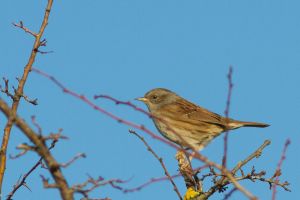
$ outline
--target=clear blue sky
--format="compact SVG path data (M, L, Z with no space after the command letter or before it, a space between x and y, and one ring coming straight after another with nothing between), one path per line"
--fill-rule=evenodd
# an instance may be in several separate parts
M260 0L246 1L233 0L229 1L185 1L171 0L159 1L123 0L97 1L55 1L48 26L45 33L48 45L44 50L55 52L47 55L39 55L34 66L54 76L71 89L90 98L95 94L108 94L121 100L133 100L154 87L163 87L168 88L198 104L220 114L224 112L227 92L227 82L226 75L230 64L234 67L233 81L234 85L230 115L236 119L266 122L272 125L265 129L244 128L230 133L229 166L232 166L262 144L265 139L270 139L272 143L259 159L248 164L246 170L255 165L258 170L266 170L269 176L273 175L285 141L289 137L292 143L287 152L287 159L284 163L281 180L288 180L291 184L291 194L278 187L278 199L295 199L299 197L300 178L298 157L299 157L300 67L300 22L299 1ZM79 152L87 153L87 158L78 161L63 171L71 184L79 183L86 180L86 174L109 178L133 179L122 187L130 188L139 185L154 177L164 176L162 168L139 140L128 133L128 128L97 112L73 97L64 94L48 80L36 74L31 73L24 92L30 97L39 99L39 106L33 106L26 103L21 104L19 114L30 123L30 115L35 115L45 134L62 128L70 140L59 142L53 152L59 161L65 162ZM16 85L15 77L20 76L28 58L34 40L31 36L12 26L12 22L23 21L26 26L37 32L40 25L46 1L10 1L0 2L0 76L8 78ZM108 197L125 200L177 199L169 182L161 182L152 185L136 193L124 194L107 186L94 191L92 197ZM39 169L26 181L32 192L23 187L16 194L15 199L46 200L58 199L58 191L43 190L39 174L49 175L45 170ZM38 158L35 154L30 153L17 160L8 160L4 186L4 195L8 194L16 180L29 169ZM126 107L117 106L107 100L98 100L98 105L122 117L144 125L158 134L150 119ZM174 158L175 150L141 133L157 153L163 157L167 167L172 174L177 173L177 164ZM213 161L221 162L223 147L223 137L219 137L202 152ZM271 199L271 193L266 183L254 183L247 181L241 183L261 199ZM12 154L19 153L15 148L18 144L28 141L17 129L13 129L8 152ZM186 190L183 181L180 177L176 181L182 194ZM246 199L243 195L237 192L230 199ZM2 131L5 123L4 116L0 114L0 128ZM224 194L217 194L211 199L222 199ZM140 102L134 102L144 108Z

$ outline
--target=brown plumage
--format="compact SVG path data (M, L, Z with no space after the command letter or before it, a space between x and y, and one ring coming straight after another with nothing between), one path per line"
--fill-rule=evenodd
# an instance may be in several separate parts
M196 105L188 101L169 90L161 88L157 88L146 93L144 97L136 99L144 102L147 106L150 112L154 116L153 120L157 128L162 135L173 142L185 147L193 146L195 149L200 150L208 144L213 139L225 131L243 127L265 127L269 126L268 124L253 122L245 122L223 117L206 109Z

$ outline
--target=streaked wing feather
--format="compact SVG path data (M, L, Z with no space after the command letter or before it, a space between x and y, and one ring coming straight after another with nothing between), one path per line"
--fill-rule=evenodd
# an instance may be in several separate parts
M177 117L178 117L185 121L186 119L209 123L212 124L220 126L224 129L226 127L226 123L224 118L221 116L208 110L186 101L185 102L181 101L177 101L173 103L166 106L169 106L168 110L173 111L171 112L176 112Z

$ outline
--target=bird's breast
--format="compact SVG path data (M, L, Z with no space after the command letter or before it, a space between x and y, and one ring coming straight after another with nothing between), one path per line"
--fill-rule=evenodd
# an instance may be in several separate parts
M211 124L204 122L198 121L192 120L194 121L184 120L180 119L175 116L169 116L165 114L161 114L162 118L153 119L156 126L160 133L165 137L170 140L174 142L182 145L187 146L191 145L198 149L200 145L205 145L211 140L222 132L223 130L222 128L216 125ZM185 144L188 143L188 145Z

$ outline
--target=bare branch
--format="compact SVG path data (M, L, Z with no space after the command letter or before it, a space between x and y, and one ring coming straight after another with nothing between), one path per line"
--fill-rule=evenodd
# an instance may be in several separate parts
M225 116L225 117L229 119L229 114L231 99L232 91L233 87L232 78L233 69L231 65L229 68L228 76L227 74L228 82L228 94L226 104L226 108L224 112ZM224 137L224 152L222 162L222 166L225 167L226 167L228 146L228 140L229 130L226 130Z
M181 200L182 200L182 198L178 189L170 174L167 169L164 163L162 158L158 156L150 146L145 140L145 139L138 134L133 130L129 130L129 132L138 137L144 144L147 148L147 150L152 153L154 157L158 160L164 171L166 176L167 176L173 187L173 189L179 198Z
M102 186L109 185L116 189L121 190L121 191L124 190L123 188L117 185L118 184L126 183L129 180L114 179L105 180L104 178L100 176L96 179L95 179L89 175L88 176L88 180L80 184L79 184L72 186L72 188L73 192L82 194L85 197L82 199L90 199L89 197L89 193L96 189ZM87 186L92 185L89 187Z
M231 197L233 193L237 191L237 190L238 189L234 188L224 196L223 200L227 200Z
M9 87L9 80L3 77L4 84L5 84L4 88L2 88L1 84L0 87L0 91L5 94L13 100L14 100L14 96L11 92L10 94Z
M18 24L16 23L11 23L16 27L18 27L23 30L27 33L28 33L36 38L38 35L38 34L32 31L26 27L24 25L22 21L21 20Z
M40 41L46 27L48 23L49 16L52 6L53 0L48 0L43 20L40 27L38 34L33 33L35 32L30 31L25 27L21 21L19 24L15 24L15 26L19 27L24 30L24 31L29 33L35 37L35 39L31 53L31 54L25 67L24 66L24 71L21 79L20 80L17 88L13 98L13 102L10 110L7 114L8 119L4 129L4 132L1 146L0 155L0 196L2 193L2 186L6 165L6 160L7 148L12 127L14 123L16 116L20 100L23 94L24 87L31 69L36 57L37 51L40 46L41 42ZM66 197L70 195L64 194L61 195Z
M20 157L24 155L29 151L34 151L37 149L33 146L31 146L25 143L19 145L15 148L22 150L20 153L14 156L12 155L8 156L11 158L9 159L15 159Z
M43 183L44 188L59 188L59 186L55 183L50 184L49 181L49 179L44 177L43 175L40 175L41 178Z
M86 158L86 155L84 153L80 153L76 155L71 159L71 160L65 163L61 163L60 166L64 168L66 168L67 167L80 158Z
M126 193L135 192L139 191L148 186L154 183L156 183L162 181L166 181L170 179L166 176L162 176L164 177L152 178L146 182L136 187L129 189L124 189L123 192ZM199 171L208 167L209 166L206 165L199 167L195 169L194 168L194 173L198 173L196 172ZM174 175L171 175L171 177L172 179L177 178L183 176L179 173L178 173Z
M61 134L62 130L61 128L58 133L49 133L51 134L47 136L43 136L42 138L44 141L51 140L67 139L69 139L68 137Z
M45 140L36 133L25 123L25 121L20 118L16 115L14 117L14 122L19 129L24 133L37 148L36 149L37 153L43 158L52 176L55 181L55 186L57 186L58 187L62 197L62 199L67 200L72 200L73 198L73 193L71 189L69 188L68 184L61 171L59 164L54 158L47 147L45 143ZM6 116L7 117L11 116L12 109L10 109L8 105L0 98L0 109ZM44 182L45 186L49 186L49 185ZM54 185L50 184L51 188Z
M36 117L35 116L31 116L31 118L33 125L37 128L39 136L40 135L42 135L42 129L40 125L36 122Z
M17 182L13 187L13 189L8 195L6 200L12 200L12 198L16 191L22 186L24 186L30 190L26 183L26 180L29 176L38 166L42 164L42 162L43 158L41 157L31 169L25 174L21 180L22 181L18 180ZM49 148L47 149L52 150L50 149L54 148L55 144L57 141L58 140L53 140Z
M264 176L266 175L265 171L262 171L258 173L256 173L254 167L252 169L250 173L246 174L243 172L242 167L256 157L257 158L261 155L264 148L270 144L270 140L266 140L260 147L245 159L237 164L232 170L231 173L236 176L237 171L240 170L242 175L241 177L235 177L235 181L248 180L254 181L257 180L268 183L272 188L272 185L276 185L280 186L286 190L287 191L291 191L286 187L290 184L288 182L280 183L273 180L273 176L272 178L265 178ZM207 174L202 176L201 180L207 177L212 176L214 185L206 192L203 193L202 198L202 199L206 199L217 191L222 192L226 190L226 186L231 183L232 183L230 179L225 175L216 173L211 167L210 169L210 173ZM217 181L217 177L222 177L218 180ZM225 196L226 198L230 198ZM230 193L226 194L229 195Z
M22 94L22 96L24 99L26 101L31 104L36 105L38 105L38 99L37 98L33 99L29 99L29 97L24 94Z
M262 153L263 149L267 146L271 144L271 141L269 140L265 140L264 142L258 149L245 159L237 164L231 172L235 175L238 170L239 170L246 164L254 158L258 158Z
M279 177L281 174L281 170L283 162L286 158L286 153L287 149L291 142L290 139L287 139L284 146L281 157L277 166L277 168L273 177L272 178L276 177L275 182L274 186L273 184L272 200L275 200L276 198L276 186L278 185L279 181ZM287 185L289 184L286 181Z
M155 139L156 139L178 150L181 150L181 148L169 141L164 138L158 136L144 126L143 125L139 125L127 120L125 120L113 114L98 106L84 96L77 93L68 89L54 77L49 75L42 71L37 69L33 68L33 71L45 77L50 80L67 94L68 94L78 99L79 99L85 103L89 106L107 116L115 120L120 123L122 123L136 129L141 130L148 134ZM228 169L211 161L206 157L199 153L193 146L189 145L188 147L193 150L194 154L193 157L200 160L208 165L209 165L218 169L227 176L230 181L232 182L235 187L251 200L256 200L257 198L250 192L238 183ZM152 115L146 111L142 112L150 117L154 117ZM124 104L134 108L135 107L128 103ZM169 127L168 128L176 134L176 132ZM177 134L178 137L184 141L181 136ZM189 155L191 154L187 152L188 156ZM168 125L167 122L166 125ZM113 99L112 97L111 100Z
M266 140L257 150L245 159L237 164L231 172L232 175L234 176L236 172L240 169L240 171L242 166L243 166L250 161L255 157L257 157L261 155L263 149L270 144L270 141L268 140ZM223 186L225 186L231 182L231 178L230 180L225 176L222 175L222 178L214 183L214 186L209 189L206 193L207 196L210 196L217 191L221 191L219 190L225 187ZM218 176L215 172L213 174L215 177ZM236 178L235 180L237 181Z

